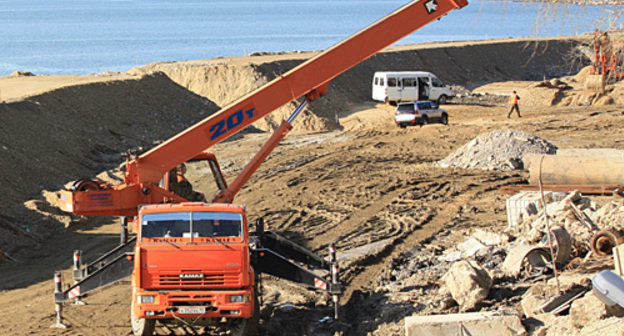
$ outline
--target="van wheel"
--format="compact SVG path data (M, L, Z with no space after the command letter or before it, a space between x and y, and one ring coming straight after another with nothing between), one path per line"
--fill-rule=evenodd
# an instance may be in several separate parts
M447 96L445 95L441 95L438 99L438 105L446 104L447 102Z
M443 114L441 118L441 123L445 125L448 125L448 116L447 114Z
M429 117L424 116L421 120L420 126L422 127L423 126L428 124L429 123L428 118Z

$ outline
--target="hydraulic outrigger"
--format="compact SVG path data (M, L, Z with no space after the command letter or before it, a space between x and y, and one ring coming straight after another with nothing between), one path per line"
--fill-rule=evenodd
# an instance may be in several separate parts
M423 0L411 2L373 24L284 74L140 156L127 159L123 185L112 185L94 180L81 180L71 189L61 191L59 195L62 210L85 216L121 216L121 244L87 266L82 266L82 252L76 251L74 255L74 285L63 291L60 273L55 274L56 291L54 296L57 309L57 326L61 326L61 303L81 297L94 290L132 276L133 300L133 331L139 335L150 335L155 320L180 319L179 314L192 319L220 317L234 320L251 319L257 314L255 280L260 273L267 273L329 292L335 303L335 318L338 319L338 297L340 290L335 248L331 247L328 261L274 232L265 231L262 219L257 220L255 233L248 233L246 216L242 207L218 205L231 203L237 193L292 127L293 120L308 103L326 94L328 85L332 79L413 31L453 10L467 6L466 0ZM302 101L290 118L284 122L229 187L221 173L215 156L203 151L228 138L280 107L301 97ZM211 203L191 203L172 192L170 183L175 183L170 177L175 167L190 160L207 160L210 164L218 190ZM200 220L193 220L194 214L221 216L230 221L240 215L241 232L225 237L204 236L198 231ZM169 225L168 220L151 221L147 218L170 218L173 214L188 213L191 222L177 221L178 225L185 225L186 231L175 237L150 235L143 231L154 225ZM210 267L199 262L192 265L192 271L176 267L169 259L185 260L212 258ZM197 293L210 299L197 300L191 295L183 302L174 301L170 293ZM300 264L316 269L326 269L329 280L308 270ZM240 303L240 310L222 308L223 300L230 300L230 307ZM129 238L127 226L131 221L138 236ZM224 269L216 269L215 263L222 263ZM239 279L228 284L225 279ZM163 282L159 276L169 279ZM228 293L235 288L237 293Z

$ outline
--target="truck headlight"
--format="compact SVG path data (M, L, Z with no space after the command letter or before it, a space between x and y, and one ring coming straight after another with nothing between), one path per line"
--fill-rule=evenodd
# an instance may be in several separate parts
M139 295L137 298L137 302L140 304L153 304L155 300L155 297L153 296L147 296Z
M249 296L247 295L231 295L229 300L231 303L236 302L248 302L249 300Z

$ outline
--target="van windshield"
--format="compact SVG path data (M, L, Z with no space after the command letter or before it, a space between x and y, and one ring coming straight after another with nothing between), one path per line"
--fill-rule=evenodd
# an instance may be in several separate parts
M444 87L444 85L438 78L432 77L432 85L435 87Z

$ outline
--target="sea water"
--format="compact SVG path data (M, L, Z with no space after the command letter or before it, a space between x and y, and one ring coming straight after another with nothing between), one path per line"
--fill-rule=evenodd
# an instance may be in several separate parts
M204 59L222 56L237 56L258 52L270 52L325 49L405 4L408 0L254 0L0 0L0 77L16 71L28 71L38 74L79 74L129 70L134 67L154 62ZM592 31L596 28L604 28L597 20L606 16L611 7L599 6L552 5L525 2L469 0L469 6L457 10L402 39L396 44L442 41L475 40L514 37L572 35ZM543 13L557 13L558 20L554 21Z

